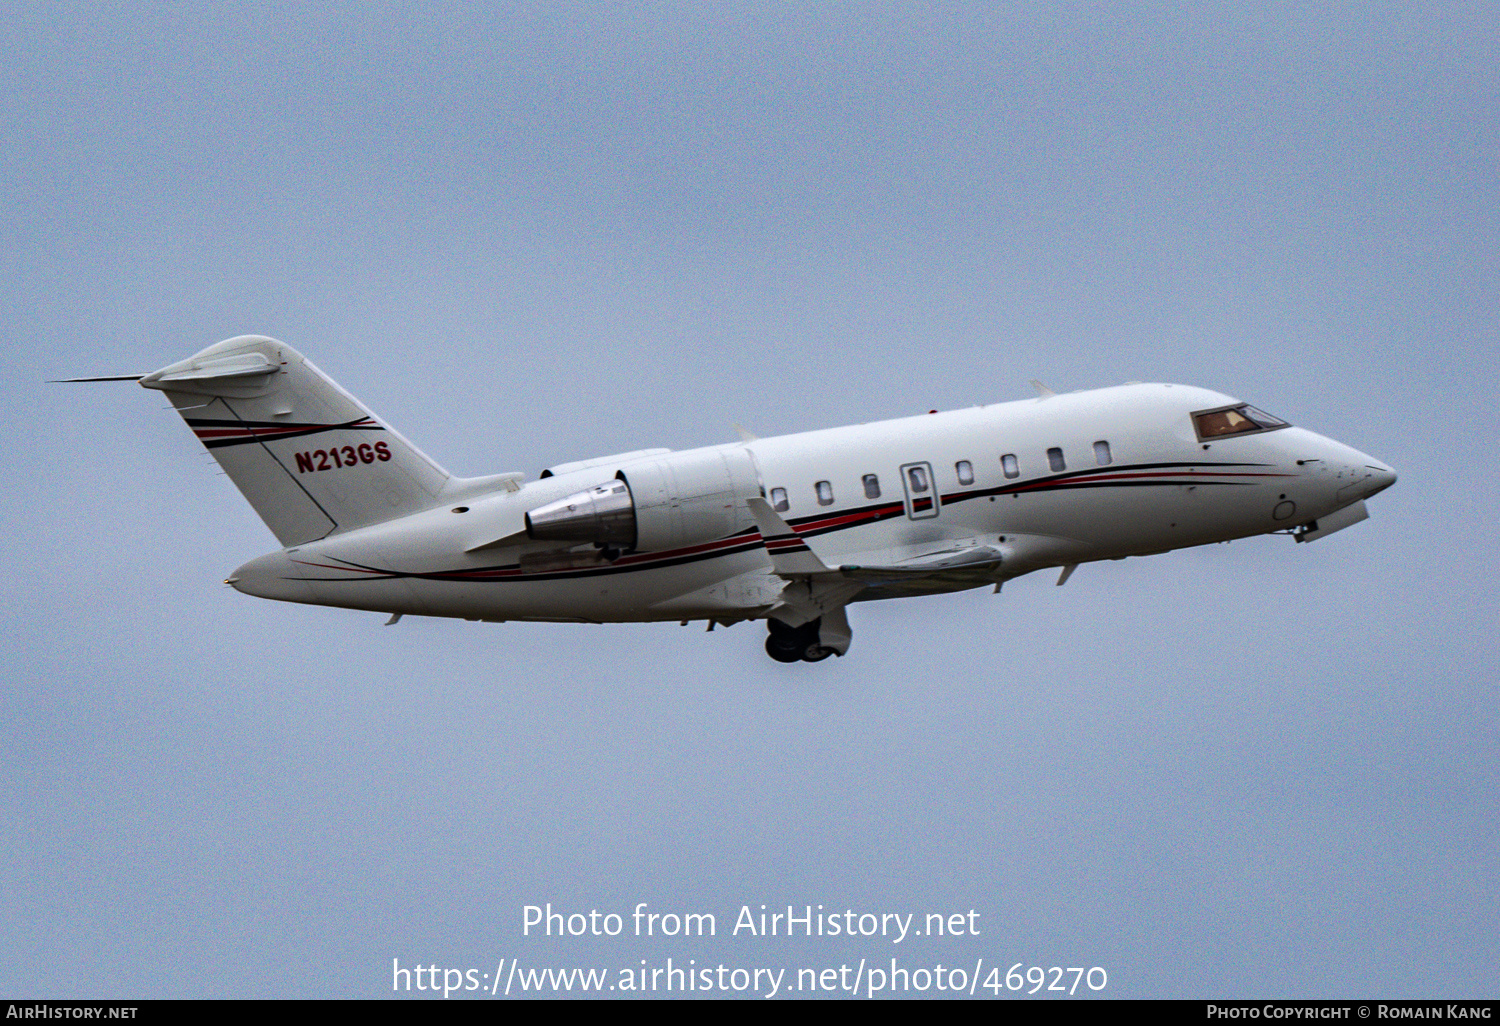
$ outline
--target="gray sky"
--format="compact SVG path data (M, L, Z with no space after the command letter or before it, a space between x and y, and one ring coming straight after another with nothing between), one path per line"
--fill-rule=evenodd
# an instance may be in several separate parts
M1497 17L1483 4L1041 5L1036 8L635 4L433 8L369 5L276 8L8 6L0 16L0 293L9 340L3 390L7 524L0 883L1 995L29 996L383 996L393 961L457 968L678 965L821 968L851 961L1104 967L1110 996L1496 996L1499 976L1494 486L1483 416L1497 377ZM129 386L44 386L49 377L152 370L247 331L290 342L456 474L519 470L645 446L689 447L731 440L736 422L765 435L1027 396L1030 377L1063 391L1141 378L1219 388L1391 463L1402 480L1370 503L1372 520L1310 547L1274 537L1081 569L1062 590L1037 576L988 592L854 607L848 658L786 668L764 657L760 627L474 625L257 602L219 581L276 543L159 396ZM979 937L910 940L730 937L741 905L877 912L979 912ZM523 937L523 905L626 913L642 900L656 910L716 914L720 935L700 940Z

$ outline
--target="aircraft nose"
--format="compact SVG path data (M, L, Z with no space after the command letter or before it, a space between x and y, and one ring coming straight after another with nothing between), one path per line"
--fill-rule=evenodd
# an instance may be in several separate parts
M1320 486L1331 490L1330 497L1338 508L1370 497L1393 485L1398 477L1395 470L1383 462L1346 444L1309 432L1294 436L1288 430L1289 440L1296 443L1297 465L1310 471Z
M1395 482L1397 476L1394 470L1383 463L1355 450L1349 450L1349 457L1339 461L1337 477L1341 480L1337 492L1340 499L1348 501L1368 498L1389 487Z
M1397 474L1392 468L1378 461L1371 460L1365 466L1368 476L1367 480L1369 487L1365 495L1367 498L1390 487L1397 479Z

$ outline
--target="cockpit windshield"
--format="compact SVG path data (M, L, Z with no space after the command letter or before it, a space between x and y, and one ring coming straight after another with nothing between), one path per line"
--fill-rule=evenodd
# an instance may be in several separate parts
M1286 422L1247 404L1241 404L1235 406L1199 412L1192 414L1194 425L1200 440L1230 435L1269 431L1290 426Z

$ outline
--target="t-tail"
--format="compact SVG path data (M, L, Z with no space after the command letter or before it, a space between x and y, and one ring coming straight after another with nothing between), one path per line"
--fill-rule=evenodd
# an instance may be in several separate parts
M212 345L196 355L140 378L141 386L162 391L283 545L291 546L403 516L434 506L453 480L447 472L387 425L289 346L262 336L241 336Z

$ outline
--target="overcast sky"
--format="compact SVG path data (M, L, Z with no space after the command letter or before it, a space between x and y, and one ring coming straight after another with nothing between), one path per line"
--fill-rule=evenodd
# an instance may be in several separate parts
M1101 966L1110 996L1497 996L1500 859L1492 398L1497 377L1500 18L1492 4L1048 4L1006 12L988 6L645 4L477 6L7 5L0 15L0 294L6 326L4 640L0 996L388 996L395 960L492 974L502 958L528 966L822 968L848 964ZM456 474L519 470L651 445L681 448L907 414L1028 396L1032 377L1060 391L1142 380L1180 381L1226 391L1392 464L1401 481L1370 502L1371 520L1310 546L1272 537L1081 569L1060 590L1046 573L988 592L854 606L851 654L813 666L767 660L761 627L479 625L260 602L220 582L276 542L159 395L131 385L44 385L52 377L156 370L223 338L253 331L288 341ZM741 905L882 913L977 912L978 936L908 940L731 936ZM719 935L695 940L523 936L524 906L714 913Z

